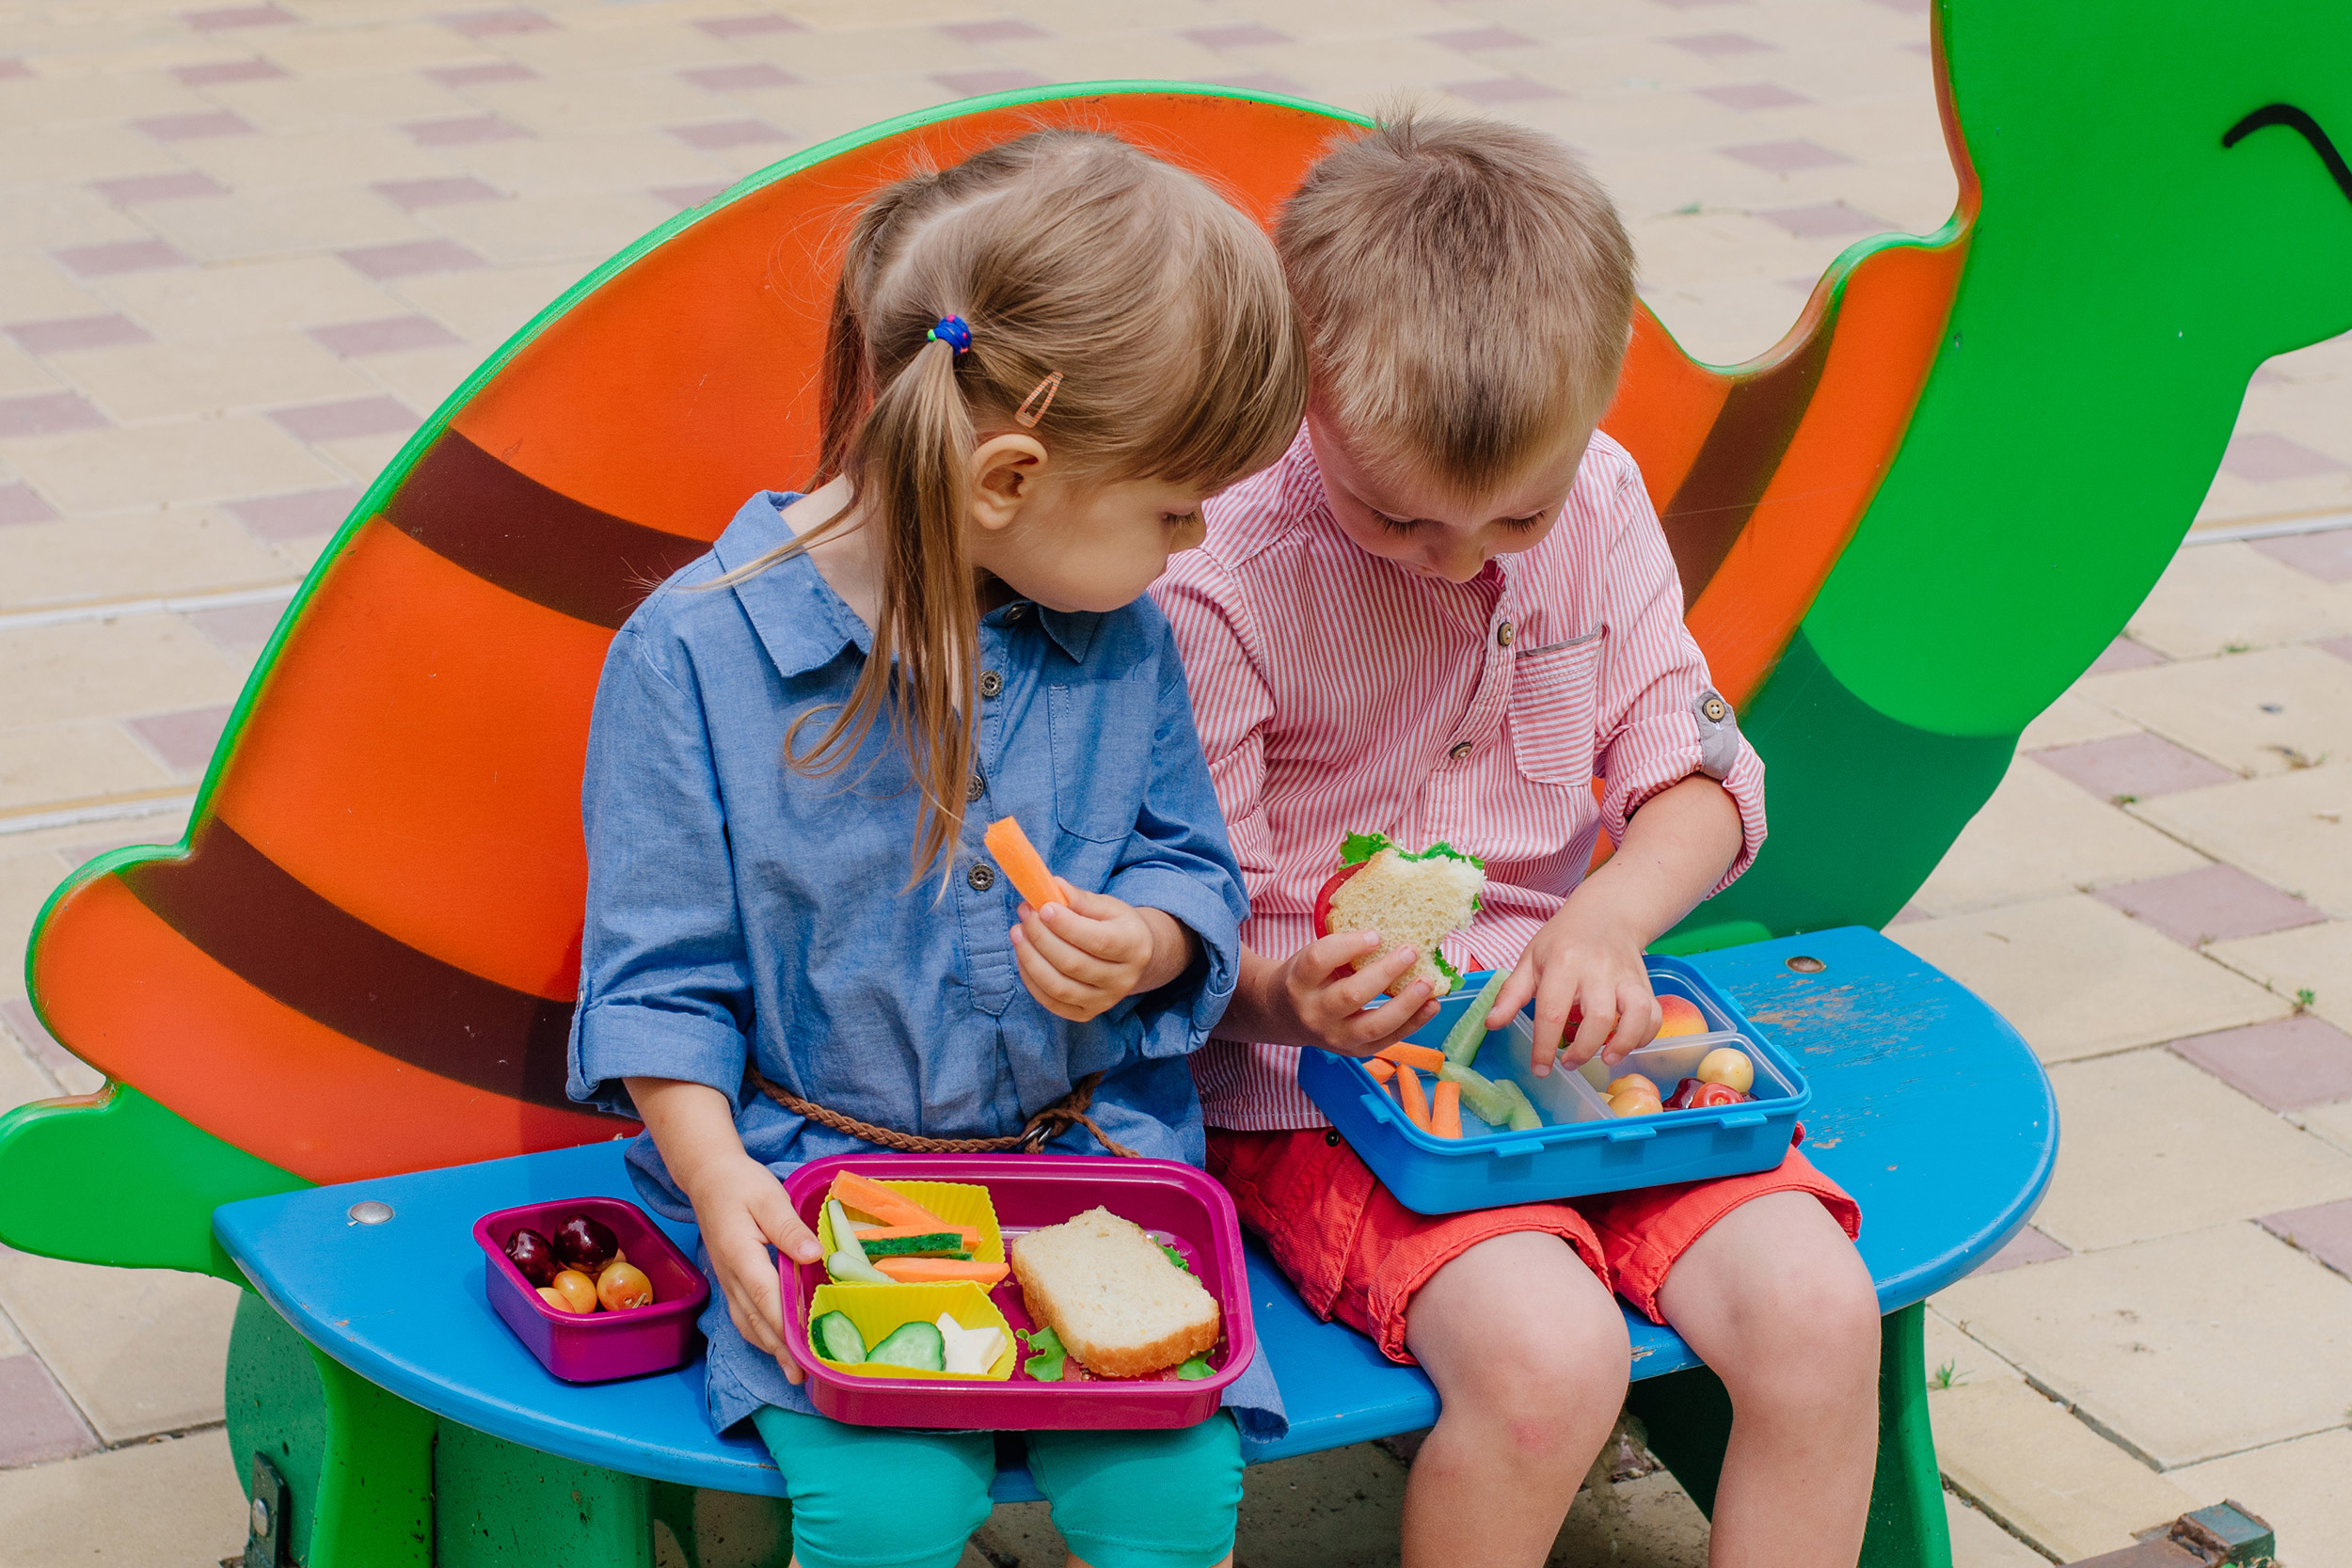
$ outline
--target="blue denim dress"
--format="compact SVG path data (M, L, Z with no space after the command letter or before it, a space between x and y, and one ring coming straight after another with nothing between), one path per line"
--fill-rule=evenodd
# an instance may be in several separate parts
M796 1095L866 1121L929 1137L1011 1134L1089 1073L1104 1072L1089 1112L1109 1137L1150 1157L1202 1163L1205 1134L1187 1062L1232 995L1247 899L1199 747L1183 672L1166 621L1147 598L1109 614L1066 613L1014 602L982 620L975 791L944 894L937 872L908 889L920 798L885 717L840 775L804 778L783 765L787 726L799 715L846 702L870 646L870 631L802 556L723 588L702 587L789 539L778 510L794 497L767 491L749 499L708 555L682 569L642 605L612 642L596 693L582 790L590 883L568 1078L573 1100L633 1115L623 1079L638 1074L704 1083L730 1096L745 1148L774 1170L873 1146L803 1118L746 1085L746 1066ZM1176 981L1080 1025L1047 1013L1021 984L1009 935L1019 895L981 847L987 823L1013 815L1061 878L1170 914L1198 936L1203 957ZM808 1398L735 1330L715 1279L707 1314L708 1409L722 1431L766 1404L809 1413ZM1262 1356L1226 1396L1246 1434L1270 1438L1283 1430L1279 1394ZM675 1220L692 1215L648 1135L628 1156L647 1204ZM1102 1154L1090 1134L1073 1126L1047 1147L1060 1152ZM799 736L804 749L828 721L821 713Z

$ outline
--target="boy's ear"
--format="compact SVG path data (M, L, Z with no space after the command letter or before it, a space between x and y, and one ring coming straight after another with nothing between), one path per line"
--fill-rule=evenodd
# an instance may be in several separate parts
M973 486L972 516L981 529L999 531L1010 527L1034 493L1050 459L1042 444L1028 435L1009 434L989 437L975 450L972 461Z

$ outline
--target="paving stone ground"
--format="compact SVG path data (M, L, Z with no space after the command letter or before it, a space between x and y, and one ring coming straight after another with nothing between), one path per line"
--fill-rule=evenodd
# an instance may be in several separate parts
M1883 227L1927 232L1949 213L1955 187L1935 115L1919 0L617 0L466 8L462 0L292 0L191 9L174 0L0 0L0 948L18 949L46 893L75 864L117 844L170 840L237 691L294 584L363 485L475 363L592 264L669 214L781 156L885 115L1025 83L1152 74L1290 90L1364 109L1405 95L1550 128L1587 152L1629 215L1649 302L1692 353L1723 363L1769 347L1840 246ZM1961 1562L1975 1568L2084 1557L2225 1494L2273 1518L2290 1568L2352 1561L2352 531L2244 536L2352 515L2352 340L2334 340L2264 367L2190 541L2110 654L2030 729L2001 788L1892 930L2003 1008L2048 1063L2067 1121L2062 1163L2035 1228L1933 1305L1931 1402ZM0 1562L208 1563L239 1548L238 1491L219 1424L229 1287L0 1255ZM1400 1463L1369 1446L1252 1472L1241 1560L1254 1566L1393 1562ZM1553 1561L1680 1564L1704 1560L1704 1523L1668 1478L1652 1474L1584 1497ZM98 1081L39 1031L14 964L0 965L0 1108ZM1035 1511L1002 1510L989 1539L1029 1561L1057 1560Z

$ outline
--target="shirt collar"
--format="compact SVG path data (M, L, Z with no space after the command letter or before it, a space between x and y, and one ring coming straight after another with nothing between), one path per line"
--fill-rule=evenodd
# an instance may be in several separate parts
M842 601L805 556L793 557L734 583L732 589L779 673L788 678L824 666L849 645L871 653L871 629ZM794 537L779 514L799 493L764 491L749 499L713 546L714 557L724 573L742 570ZM1035 614L1047 636L1073 663L1084 664L1103 617L1096 612L1055 610L1025 600L1016 602L1023 617ZM1002 627L1015 606L1008 604L986 618Z
M871 630L839 599L805 555L797 555L732 583L731 588L778 673L788 678L822 667L848 646L870 652ZM739 572L792 539L793 533L779 516L782 507L800 498L797 493L762 491L749 499L713 546L713 554L723 572Z

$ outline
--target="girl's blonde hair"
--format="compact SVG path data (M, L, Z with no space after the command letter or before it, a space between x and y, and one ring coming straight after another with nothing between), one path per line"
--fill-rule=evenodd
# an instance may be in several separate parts
M787 764L804 776L829 776L844 770L886 705L924 800L909 886L921 879L960 835L972 763L978 614L965 535L970 458L982 431L1004 431L1049 374L1063 377L1033 432L1064 471L1092 483L1148 479L1211 492L1275 461L1293 438L1304 410L1306 349L1272 245L1252 222L1201 181L1106 135L1050 129L984 150L950 168L909 177L881 191L853 224L836 289L824 366L824 430L817 483L848 475L854 500L835 519L752 563L755 571L819 542L855 509L881 531L882 590L871 651L850 697L805 752L797 744L804 713L787 730ZM929 331L951 314L969 324L971 346L961 354Z

